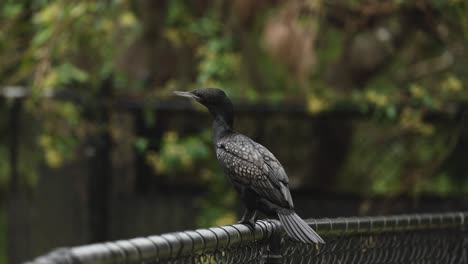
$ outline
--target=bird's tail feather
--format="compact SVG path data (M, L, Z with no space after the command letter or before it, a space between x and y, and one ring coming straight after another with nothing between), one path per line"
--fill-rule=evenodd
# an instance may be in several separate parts
M279 211L278 216L281 223L287 234L292 238L297 241L309 244L314 243L320 243L325 244L324 240L320 236L303 220L293 211Z

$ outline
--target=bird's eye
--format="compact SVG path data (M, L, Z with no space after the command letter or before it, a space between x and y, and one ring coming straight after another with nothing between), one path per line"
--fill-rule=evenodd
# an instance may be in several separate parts
M200 102L201 102L205 101L205 99L202 93L198 92L195 92L194 95L197 96L198 99L196 99Z

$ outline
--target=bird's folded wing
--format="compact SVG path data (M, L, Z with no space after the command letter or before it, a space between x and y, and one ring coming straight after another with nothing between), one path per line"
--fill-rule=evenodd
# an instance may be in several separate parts
M249 186L253 190L259 195L280 206L289 207L293 207L291 196L288 187L288 179L283 168L271 152L261 145L242 135L238 134L224 140L220 140L217 145L216 151L217 157L224 167L232 180L241 184Z

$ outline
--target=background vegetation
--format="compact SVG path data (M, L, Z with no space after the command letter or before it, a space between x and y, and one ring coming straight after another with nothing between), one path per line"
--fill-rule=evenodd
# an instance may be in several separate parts
M145 164L167 182L193 182L207 186L209 193L196 202L202 209L197 217L200 226L235 222L236 197L226 185L212 155L209 129L186 133L171 128L156 139L131 133L119 123L117 102L130 100L142 106L144 126L157 127L163 118L155 115L150 106L154 101L168 99L172 90L187 90L201 86L222 87L236 102L262 105L266 103L277 110L293 106L312 120L347 113L335 128L340 147L328 146L327 152L343 152L343 156L319 152L314 155L338 159L333 183L318 187L329 193L353 193L369 197L380 195L391 197L406 195L416 198L423 194L445 196L466 195L468 191L466 108L467 91L468 3L462 0L373 1L279 0L139 1L5 0L0 2L0 84L4 96L0 110L0 192L5 199L14 188L33 192L40 178L39 171L45 166L55 169L71 164L89 152L89 139L103 134L107 135L114 146L127 146L144 158ZM17 161L12 161L11 114L17 103L11 95L17 86L25 87L26 96L21 101L24 116ZM313 186L322 180L318 175L313 182L306 179L311 175L293 171L293 187ZM272 118L288 125L288 118L280 115ZM177 178L183 174L195 174L191 181ZM241 120L240 131L253 131ZM18 175L18 181L12 185L12 175ZM290 143L283 138L284 149Z

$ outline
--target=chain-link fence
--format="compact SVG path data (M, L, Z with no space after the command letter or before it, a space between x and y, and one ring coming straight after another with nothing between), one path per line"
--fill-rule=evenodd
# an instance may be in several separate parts
M466 231L468 216L468 212L457 213L401 215L395 216L361 217L309 220L308 223L328 242L323 245L306 245L291 241L282 230L280 223L275 220L266 220L258 221L255 230L240 224L153 236L60 249L29 262L31 264L57 263L64 264L131 263L272 263L424 263L468 263L468 235Z

